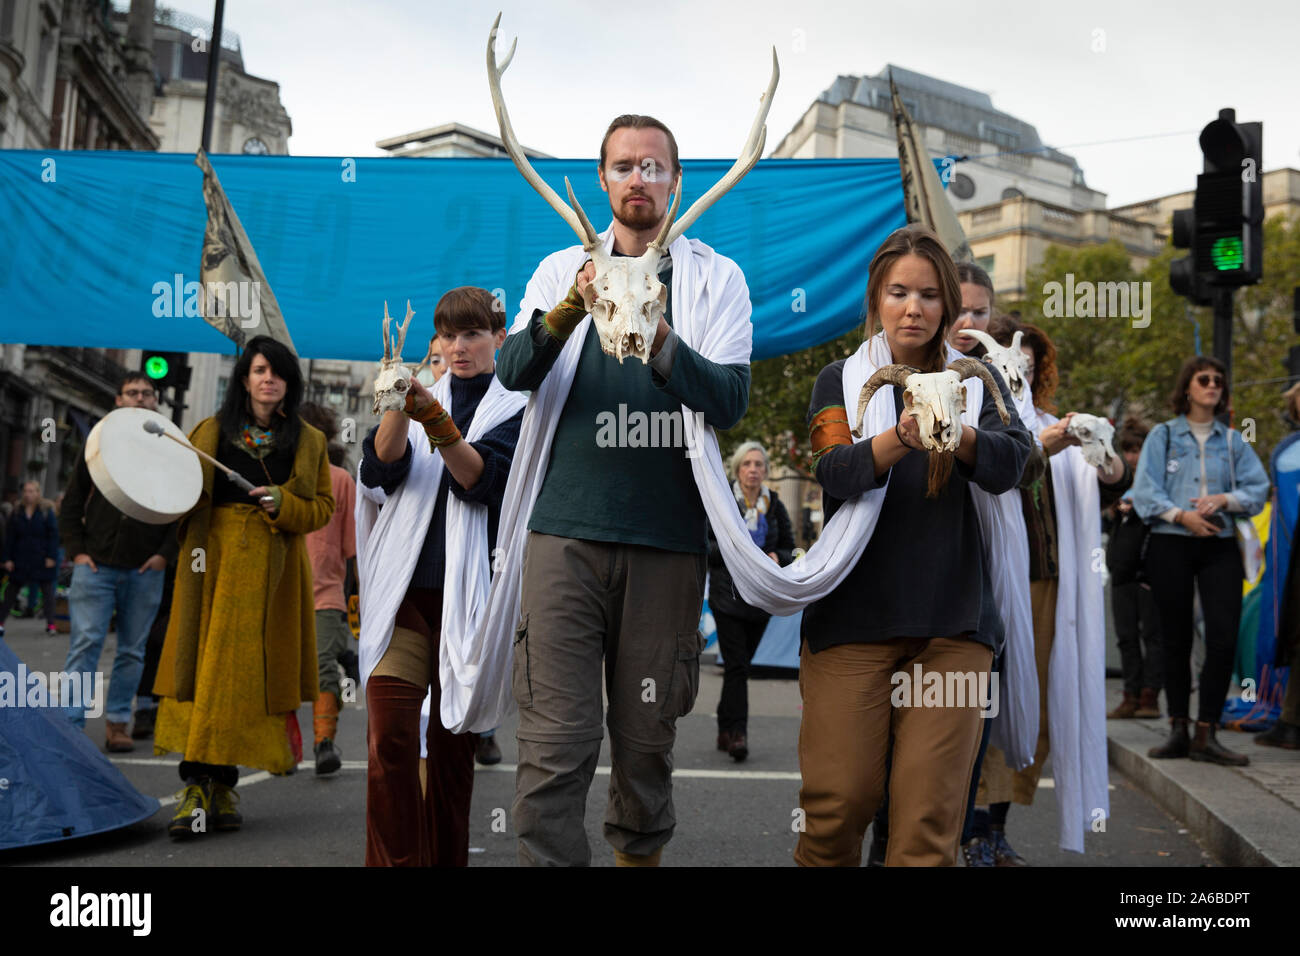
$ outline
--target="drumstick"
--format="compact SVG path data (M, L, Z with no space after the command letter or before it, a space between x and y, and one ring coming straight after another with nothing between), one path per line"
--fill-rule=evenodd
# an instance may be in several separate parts
M255 486L242 476L211 456L198 449L191 444L167 432L157 421L147 420L143 424L144 430L149 433L167 437L198 455L223 471L230 480L243 490L248 491L254 490Z

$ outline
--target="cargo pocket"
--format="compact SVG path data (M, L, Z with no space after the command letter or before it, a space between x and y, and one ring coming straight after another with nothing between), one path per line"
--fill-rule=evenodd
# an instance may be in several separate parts
M528 652L528 616L524 615L516 630L513 644L512 691L519 709L532 709L532 694Z
M674 719L689 714L693 708L699 691L699 658L704 643L698 630L678 632L676 639L677 656L672 691L672 714L666 715Z

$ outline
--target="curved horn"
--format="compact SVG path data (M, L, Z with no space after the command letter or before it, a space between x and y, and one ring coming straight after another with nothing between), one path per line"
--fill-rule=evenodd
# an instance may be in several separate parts
M513 57L518 40L513 42L510 50L504 61L497 64L494 47L501 14L498 14L491 29L487 46L487 61L490 89L504 147L525 179L561 216L577 234L585 249L589 251L598 244L598 236L584 214L580 218L535 171L527 159L514 133L500 88L500 79Z
M668 232L660 248L665 248L683 234L708 208L742 179L758 161L765 145L766 129L765 122L779 78L780 70L774 46L772 52L772 72L768 87L760 98L760 106L749 135L740 155L731 169L707 192L692 204L680 220L676 222Z
M919 370L911 366L899 364L892 364L879 368L864 384L860 392L855 420L857 424L852 431L852 435L857 438L863 437L861 429L866 409L875 392L883 385L892 385L903 386L907 376L917 373Z
M988 350L1004 348L988 333L977 329L961 329L958 334L970 336L980 342Z
M955 360L948 365L948 369L957 372L962 380L972 377L979 377L990 391L994 398L1000 418L1004 424L1010 424L1010 419L1001 395L1001 390L988 368L978 360L967 357Z
M1021 345L1024 333L1023 330L1018 330L1014 333L1010 347L1013 351L1017 352L1021 349Z
M392 358L390 331L391 318L388 313L388 307L385 299L384 306L383 331L384 351L383 359L386 361Z

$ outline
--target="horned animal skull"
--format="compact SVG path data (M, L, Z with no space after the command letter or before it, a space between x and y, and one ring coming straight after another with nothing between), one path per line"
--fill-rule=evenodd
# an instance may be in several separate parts
M596 326L603 351L621 362L628 354L649 362L651 346L666 304L667 291L658 278L658 264L665 250L695 222L709 207L743 178L759 159L765 144L766 118L779 77L779 64L773 47L771 77L742 153L728 173L688 209L681 219L675 221L681 190L680 175L673 188L674 199L659 234L640 257L616 257L606 253L601 239L576 198L566 176L569 205L537 174L523 153L513 130L500 88L500 79L514 55L517 40L502 63L497 63L494 46L500 18L498 14L490 33L486 52L490 87L503 145L527 182L558 212L576 233L595 266L595 277L584 292L584 302Z
M1095 415L1077 413L1071 416L1066 428L1066 433L1079 439L1081 443L1081 453L1088 464L1095 467L1107 466L1117 457L1112 446L1114 428L1107 419Z
M383 325L384 356L379 365L379 369L374 382L374 396L373 413L377 415L392 410L403 410L412 375L411 370L401 362L401 354L408 328L414 313L408 299L406 317L399 327L398 337L395 350L392 346L390 335L391 318L385 300Z
M924 447L933 452L955 452L960 443L961 433L960 415L966 410L966 394L962 381L973 376L981 379L994 397L1001 420L1007 425L1010 419L1002 400L1000 391L987 368L976 359L963 358L952 361L945 371L925 374L909 365L893 364L879 368L862 387L855 418L858 423L852 432L855 437L862 437L861 425L868 405L875 392L884 384L904 386L904 407L916 418Z
M968 335L984 345L986 352L984 361L998 369L1007 385L1013 397L1018 400L1022 397L1027 382L1026 377L1029 368L1028 357L1021 349L1022 331L1015 331L1010 347L1001 346L989 333L974 329L964 329L958 333Z

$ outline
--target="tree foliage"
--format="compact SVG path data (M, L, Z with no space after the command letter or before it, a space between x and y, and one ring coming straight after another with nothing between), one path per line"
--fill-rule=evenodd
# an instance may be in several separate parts
M1044 329L1056 345L1060 384L1055 399L1061 413L1073 410L1106 415L1138 413L1152 423L1171 417L1170 394L1182 361L1195 354L1213 354L1213 317L1211 308L1192 307L1168 286L1169 262L1183 253L1169 245L1140 272L1134 270L1122 245L1113 241L1104 245L1079 248L1049 246L1041 263L1027 274L1026 287L1033 291L1026 301L998 303L1005 310L1019 310L1022 319ZM1264 278L1260 284L1238 291L1234 299L1232 390L1232 420L1248 437L1252 431L1261 461L1288 430L1280 394L1288 385L1285 361L1289 346L1297 341L1292 326L1292 290L1300 281L1300 219L1272 218L1265 223ZM1049 282L1065 284L1068 274L1077 290L1082 283L1140 282L1141 302L1149 302L1150 325L1134 328L1134 317L1069 317L1044 315L1050 296Z
M732 449L744 441L761 441L773 457L773 464L784 464L811 475L811 453L807 421L813 386L820 371L826 366L853 353L863 341L863 329L859 327L833 340L805 350L753 363L751 367L751 387L749 409L744 419L734 428L719 435L724 462Z

